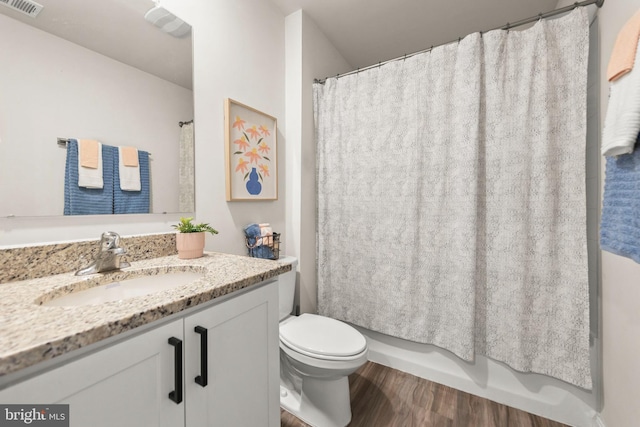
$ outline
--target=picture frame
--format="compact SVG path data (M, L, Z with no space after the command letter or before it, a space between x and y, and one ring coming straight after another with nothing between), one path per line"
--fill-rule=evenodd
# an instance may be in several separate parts
M228 98L225 101L225 158L226 180L226 195L227 201L255 201L278 200L277 135L277 119L256 109Z

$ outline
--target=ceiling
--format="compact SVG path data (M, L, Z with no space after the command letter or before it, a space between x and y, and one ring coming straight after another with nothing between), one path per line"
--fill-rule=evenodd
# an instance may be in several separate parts
M555 9L558 0L272 0L286 15L301 9L314 21L341 54L354 69L361 68L451 41L475 32L489 30Z
M191 35L181 38L172 37L145 20L143 15L154 6L153 0L103 0L99 2L95 0L34 0L44 7L36 18L31 17L0 4L0 13L104 55L152 74L186 88L192 89L192 45Z
M301 9L313 20L353 68L361 68L457 39L473 32L490 30L556 8L557 0L309 0L271 0L286 15ZM152 0L102 0L98 8L95 1L81 0L35 0L45 7L35 19L0 5L1 13L100 53L188 88L192 87L192 58L191 37L177 38L168 35L144 20L144 14L154 5Z

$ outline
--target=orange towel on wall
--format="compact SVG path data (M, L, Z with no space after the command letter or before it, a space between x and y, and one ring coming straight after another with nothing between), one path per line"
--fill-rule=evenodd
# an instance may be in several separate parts
M619 33L616 40L608 66L607 73L608 82L614 81L631 71L633 69L636 52L640 35L640 10L627 22Z
M80 145L79 151L80 155L80 165L87 168L96 169L98 168L99 144L97 140L80 139L78 141Z
M121 147L121 153L124 166L135 167L139 167L138 154L138 150L134 147Z

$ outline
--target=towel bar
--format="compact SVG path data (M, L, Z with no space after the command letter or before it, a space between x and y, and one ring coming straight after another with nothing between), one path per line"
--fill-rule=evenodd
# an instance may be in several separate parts
M57 144L62 147L66 148L70 140L69 138L64 138L58 137L57 140ZM149 151L148 153L150 157L152 155Z

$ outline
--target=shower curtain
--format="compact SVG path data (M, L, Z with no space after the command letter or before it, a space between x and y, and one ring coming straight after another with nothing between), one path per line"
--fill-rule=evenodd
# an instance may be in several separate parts
M478 353L506 363L517 370L547 374L587 389L592 388L589 364L589 335L585 189L586 90L588 43L588 17L582 7L561 18L541 21L525 31L499 31L470 35L458 42L366 71L314 85L318 172L318 313L404 339L440 346L469 361Z
M195 171L194 164L195 160L194 151L194 126L193 122L182 124L180 133L179 150L179 212L195 212L195 187L194 183L195 177Z

